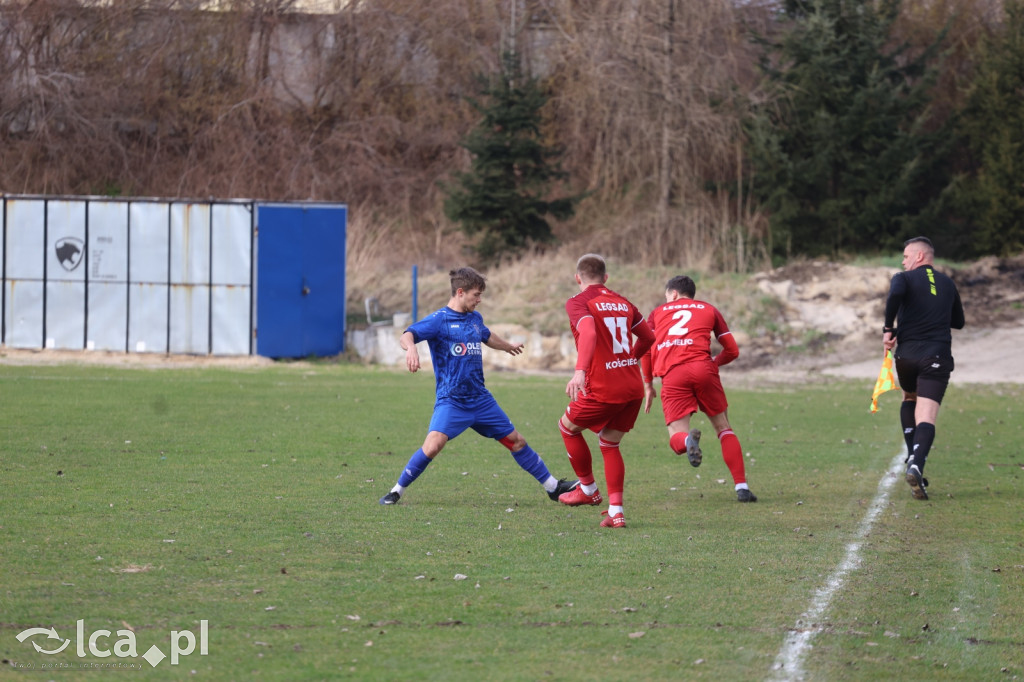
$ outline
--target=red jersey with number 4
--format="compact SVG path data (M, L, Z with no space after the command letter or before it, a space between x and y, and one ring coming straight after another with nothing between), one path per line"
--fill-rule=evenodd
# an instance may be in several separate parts
M634 305L622 296L601 285L593 284L567 301L566 308L577 349L580 342L579 323L589 317L593 319L597 340L593 358L590 365L586 370L586 392L594 400L607 403L622 403L644 398L644 392L638 359L634 356L633 335L637 327L646 323L642 315ZM647 335L644 329L639 333Z
M712 332L723 345L723 352L713 360L720 366L726 364L738 356L738 349L722 314L711 304L699 300L679 299L661 305L653 310L648 320L655 333L655 342L651 349L654 376L664 377L673 366L700 360L711 360L710 341Z

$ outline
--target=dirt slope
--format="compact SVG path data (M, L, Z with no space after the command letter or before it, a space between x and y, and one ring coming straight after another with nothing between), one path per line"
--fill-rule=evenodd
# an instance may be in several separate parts
M813 332L823 352L774 351L761 340L750 340L749 379L780 380L788 373L805 373L875 380L882 356L881 333L885 296L890 278L899 269L859 267L822 262L802 262L755 276L762 291L776 296L785 303L783 315L790 329ZM937 267L956 281L965 309L965 329L953 332L953 350L956 366L952 381L970 383L1024 383L1024 259L1023 255L1010 259L986 258L960 268Z

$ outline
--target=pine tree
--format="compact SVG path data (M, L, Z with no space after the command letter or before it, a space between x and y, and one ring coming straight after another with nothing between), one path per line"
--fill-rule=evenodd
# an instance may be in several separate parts
M981 57L966 109L962 116L962 125L978 167L959 195L960 207L967 221L973 224L974 245L979 253L1010 255L1024 250L1024 105L1024 0L1006 0L1004 7L1005 19L996 34L983 43Z
M514 51L503 54L501 73L489 79L481 79L482 101L470 98L470 103L483 116L478 124L460 144L473 155L470 171L455 173L455 184L446 186L445 214L453 221L460 223L467 234L477 237L474 249L484 261L493 262L528 247L553 241L553 234L546 215L561 221L572 217L581 195L552 199L548 199L554 184L566 178L559 161L563 151L560 146L545 144L541 132L541 111L548 99L536 78L528 78L522 74L519 57Z
M763 50L761 65L772 100L757 108L747 128L755 193L770 212L773 248L777 255L827 255L892 248L919 230L934 234L935 224L922 228L926 218L933 218L934 198L947 183L943 163L948 135L928 129L928 94L938 42L918 56L907 55L905 47L888 48L892 25L899 12L899 0L788 0L780 13L782 34L777 41L757 37Z

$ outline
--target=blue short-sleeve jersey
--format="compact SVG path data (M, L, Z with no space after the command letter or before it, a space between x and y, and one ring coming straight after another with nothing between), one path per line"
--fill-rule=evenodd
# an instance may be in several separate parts
M485 388L482 361L482 346L490 338L491 332L484 324L482 316L476 311L461 313L446 306L408 327L406 331L411 332L416 342L427 341L430 352L436 381L436 402L453 401L460 404L471 405L481 397L490 396L489 391Z

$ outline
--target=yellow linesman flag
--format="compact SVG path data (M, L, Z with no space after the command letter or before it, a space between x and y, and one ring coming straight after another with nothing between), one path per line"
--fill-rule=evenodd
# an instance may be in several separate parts
M890 390L894 390L899 388L894 375L893 368L893 357L891 351L886 352L872 395L871 408L871 413L878 412L878 399L880 395Z

